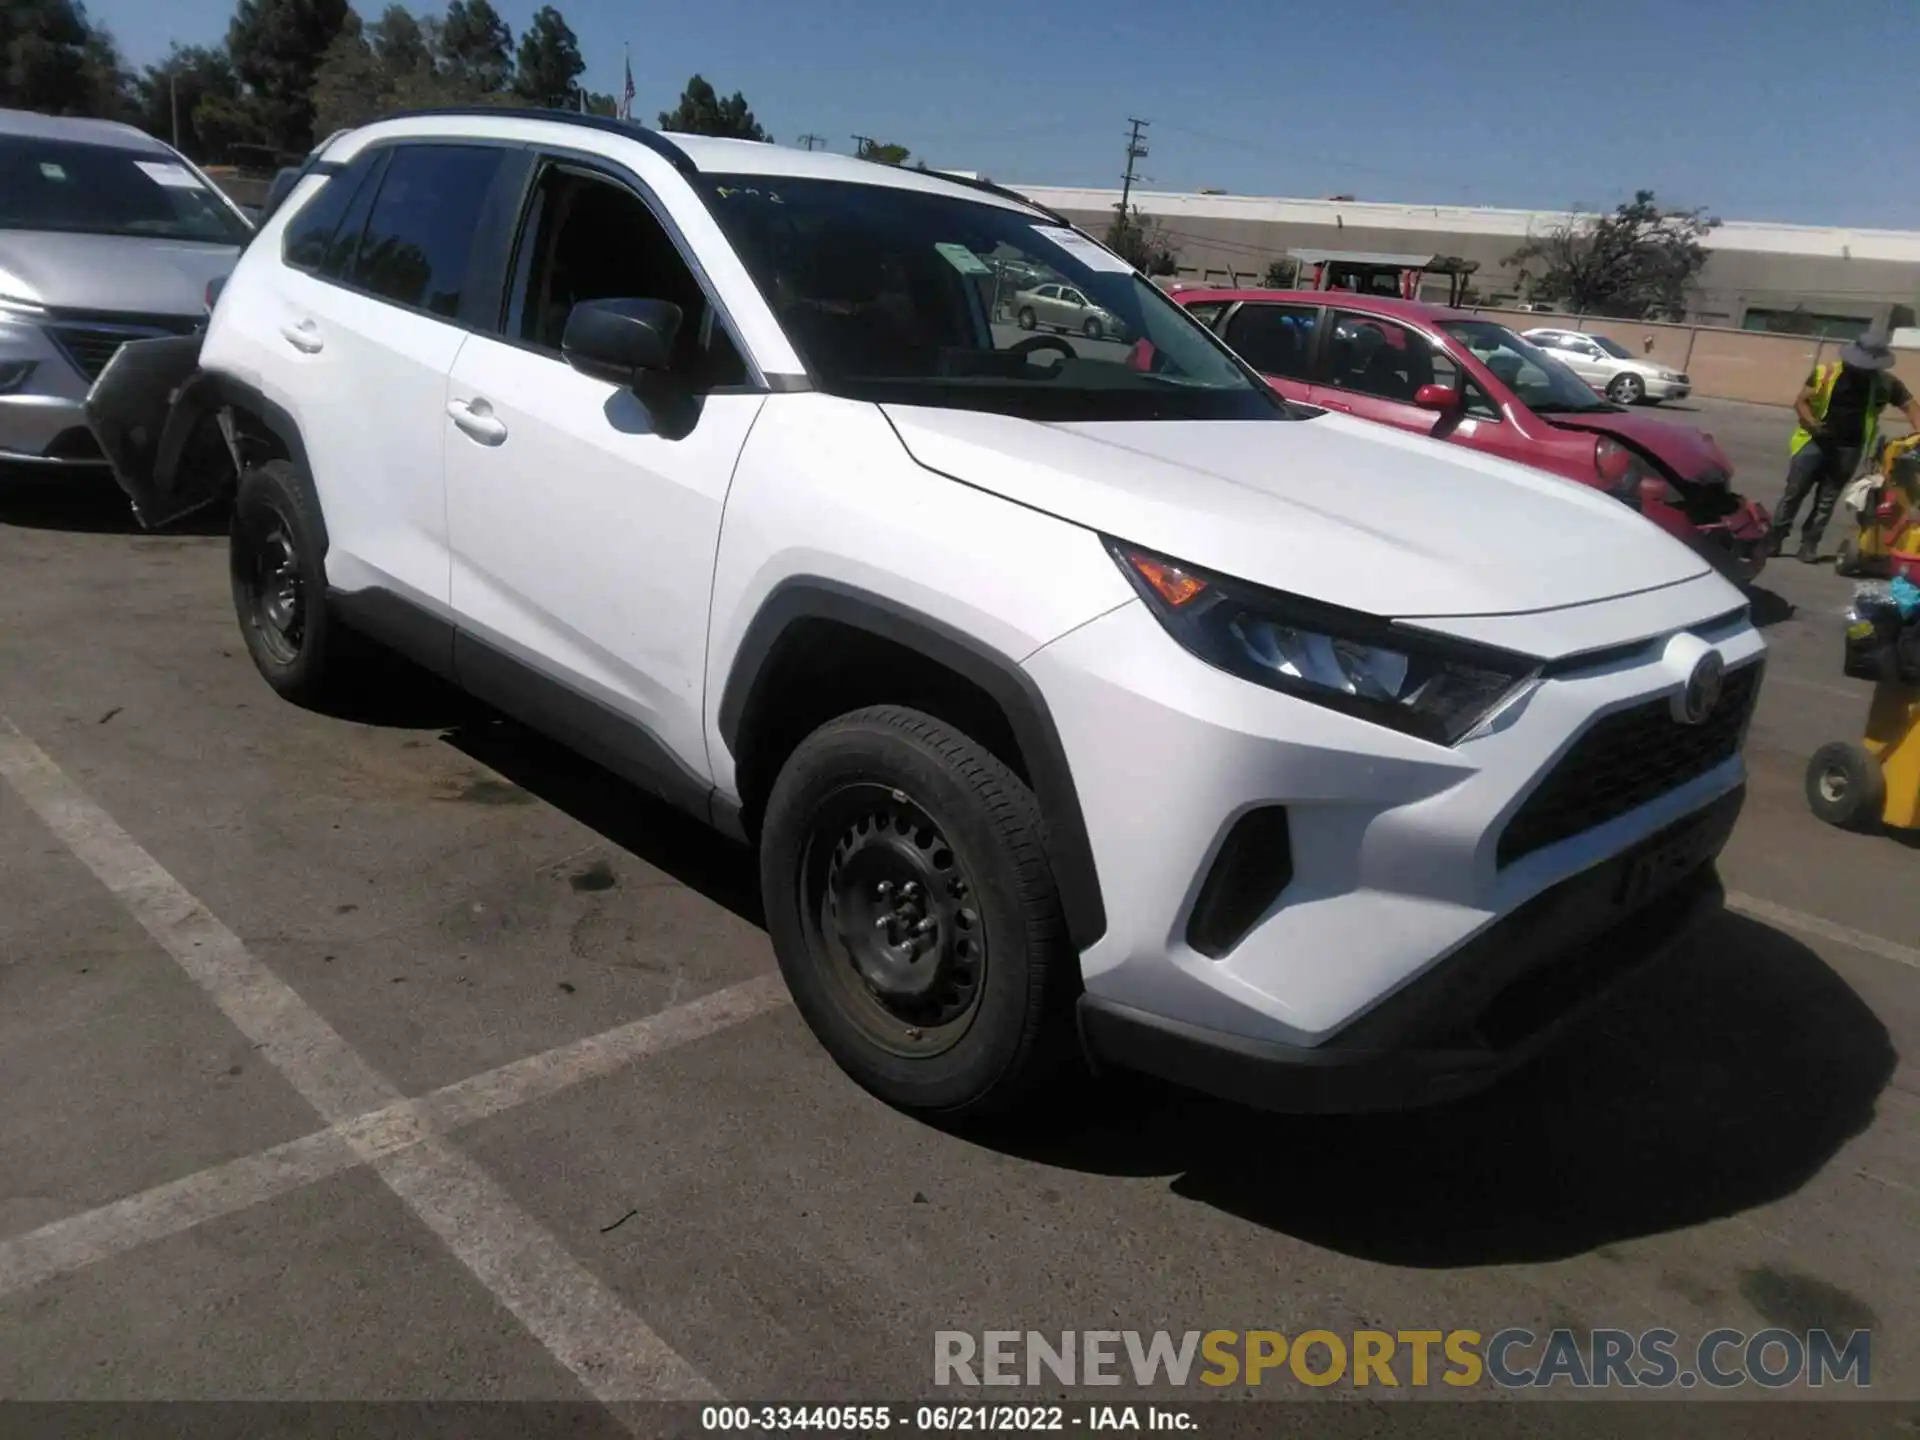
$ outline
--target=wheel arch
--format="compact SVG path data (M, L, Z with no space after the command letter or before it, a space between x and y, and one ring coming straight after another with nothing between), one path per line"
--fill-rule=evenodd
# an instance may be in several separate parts
M330 547L324 511L319 499L303 438L297 422L289 412L251 385L230 376L213 373L210 377L219 403L232 411L237 425L243 427L242 437L258 446L258 459L284 458L292 464L313 501L312 511L319 533L322 560Z
M882 698L908 704L887 691L897 687L910 695L942 675L958 683L940 693L952 706L989 705L992 712L971 717L1002 732L973 737L997 752L1010 744L1014 753L1000 755L1034 791L1045 827L1045 841L1073 945L1083 952L1105 933L1106 919L1092 848L1068 759L1043 694L1017 661L942 621L891 599L822 577L800 576L781 582L763 601L733 655L717 710L718 733L737 764L744 827L752 835L777 768L807 732L836 714ZM791 687L809 676L807 661L821 638L854 639L852 658L840 648L833 682L805 691L812 704L790 705ZM866 673L863 664L900 666L895 675ZM959 724L967 715L940 717Z

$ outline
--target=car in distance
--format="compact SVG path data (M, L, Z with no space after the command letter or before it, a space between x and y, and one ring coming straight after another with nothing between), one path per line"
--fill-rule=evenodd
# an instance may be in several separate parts
M222 292L206 334L127 346L96 385L88 407L141 518L158 525L237 481L230 552L233 599L247 650L270 687L314 705L354 674L350 630L399 648L479 697L756 847L771 946L803 1018L846 1073L895 1106L956 1119L1025 1104L1086 1057L1283 1109L1360 1109L1442 1099L1485 1084L1722 902L1714 865L1745 791L1741 748L1766 648L1739 593L1691 551L1599 494L1520 466L1287 403L1134 269L1054 214L995 187L765 144L656 133L610 119L488 110L394 117L328 142L292 183ZM995 255L1048 267L1143 338L1132 350L994 324Z
M247 219L198 169L171 148L129 125L0 109L0 464L24 464L51 471L102 463L82 408L90 386L122 343L130 339L191 332L206 320L209 285L226 275L252 231Z
M1522 332L1522 338L1553 355L1610 400L1622 405L1685 399L1691 392L1690 376L1635 354L1608 336L1555 329L1532 329Z
M1069 283L1047 283L1016 292L1011 304L1019 328L1030 331L1041 328L1082 335L1091 340L1122 338L1125 333L1124 324L1112 311L1092 301L1079 289Z
M1483 315L1395 298L1324 292L1213 289L1181 291L1173 298L1215 330L1282 394L1296 399L1540 468L1606 492L1689 544L1737 584L1750 584L1766 565L1771 527L1765 508L1732 490L1732 465L1712 435L1607 402L1558 359Z

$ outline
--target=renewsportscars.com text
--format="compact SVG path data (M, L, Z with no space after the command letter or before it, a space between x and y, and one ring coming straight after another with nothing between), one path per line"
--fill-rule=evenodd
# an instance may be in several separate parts
M1534 1332L1513 1326L1487 1334L1474 1330L1330 1331L1126 1331L939 1331L934 1336L933 1380L939 1386L1201 1386L1278 1385L1382 1387L1606 1388L1848 1386L1866 1389L1871 1383L1871 1332L1716 1329L1686 1343L1674 1329Z

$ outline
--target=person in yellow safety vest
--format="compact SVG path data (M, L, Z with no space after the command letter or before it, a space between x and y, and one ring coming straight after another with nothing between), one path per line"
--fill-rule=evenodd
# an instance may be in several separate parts
M1798 509L1811 490L1815 499L1801 532L1798 558L1807 564L1817 561L1820 541L1840 492L1857 470L1862 456L1872 445L1881 411L1890 403L1901 408L1916 431L1920 431L1920 402L1899 378L1887 373L1896 362L1884 332L1876 329L1843 347L1837 361L1816 365L1793 402L1799 424L1790 441L1790 463L1783 495L1772 516L1772 554L1780 555Z

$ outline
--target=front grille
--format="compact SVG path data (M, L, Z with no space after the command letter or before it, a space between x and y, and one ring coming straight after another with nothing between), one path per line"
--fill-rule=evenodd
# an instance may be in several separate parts
M1761 665L1756 662L1727 673L1719 702L1703 724L1689 727L1674 720L1665 696L1607 715L1586 731L1516 812L1499 839L1496 859L1502 868L1536 851L1589 830L1652 801L1734 757L1758 695Z
M137 321L90 322L62 320L47 325L47 332L68 361L90 381L96 380L123 343L134 340L193 333L199 321L185 318L150 319L143 317Z

